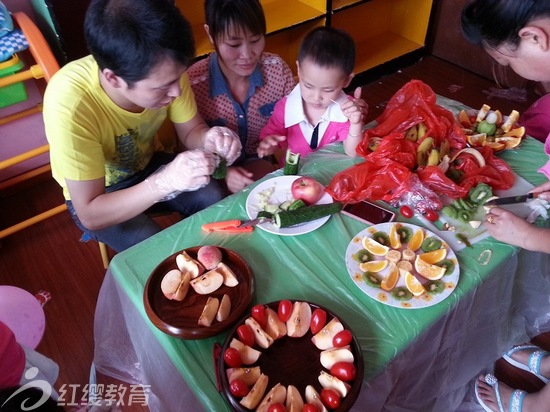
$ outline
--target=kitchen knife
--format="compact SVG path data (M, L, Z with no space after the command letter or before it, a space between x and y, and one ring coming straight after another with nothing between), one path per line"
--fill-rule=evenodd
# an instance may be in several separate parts
M503 197L491 200L485 203L484 206L492 206L505 205L510 204L523 203L530 199L536 198L536 194L532 193L529 193L525 195L512 196L508 197Z

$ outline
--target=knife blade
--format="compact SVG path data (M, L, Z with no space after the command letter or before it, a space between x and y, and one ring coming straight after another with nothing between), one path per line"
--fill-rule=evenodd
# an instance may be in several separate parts
M485 203L484 205L489 206L494 206L511 204L522 203L526 202L527 200L535 198L537 196L533 193L529 193L525 195L512 196L508 197L503 197L491 200Z

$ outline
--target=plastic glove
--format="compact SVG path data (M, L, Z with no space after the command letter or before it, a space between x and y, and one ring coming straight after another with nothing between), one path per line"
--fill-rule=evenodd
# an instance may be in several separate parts
M208 130L205 137L205 150L209 152L214 153L221 157L226 159L228 165L231 165L240 155L242 148L240 140L237 134L228 128L216 126Z
M178 154L173 161L160 168L145 180L150 190L155 194L160 196L160 201L164 201L176 197L179 193L187 191L195 191L208 184L212 173L216 165L216 160L213 154L205 152L201 150L193 150Z

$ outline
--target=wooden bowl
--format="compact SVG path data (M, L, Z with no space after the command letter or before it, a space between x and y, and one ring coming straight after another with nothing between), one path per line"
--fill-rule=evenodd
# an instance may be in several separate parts
M260 366L261 372L268 376L269 380L265 395L269 392L272 387L279 383L285 386L294 385L299 391L305 403L305 388L311 384L319 394L323 388L317 379L322 370L329 373L320 363L320 350L311 342L312 334L310 330L301 338L294 338L286 336L276 340L269 348L263 349L255 345L253 348L262 352L257 362L252 365L243 365L242 367ZM235 330L251 315L250 310L234 327L227 337L221 349L220 355L217 361L217 370L222 392L234 410L240 412L250 412L247 408L243 407L239 402L241 398L236 397L231 394L226 371L229 367L224 363L223 354L233 338L239 339ZM356 369L356 378L350 384L351 388L347 396L341 399L341 404L336 411L343 412L350 410L357 398L361 389L364 373L364 364L361 350L357 339L352 331L353 340L350 344L350 349L354 356L354 362ZM309 302L312 312L319 307L327 312L327 323L335 317L339 319L346 330L351 330L345 322L331 311L314 303ZM277 311L279 302L272 302L265 305Z
M238 286L230 287L223 285L216 291L208 295L203 295L196 293L191 286L183 301L168 300L161 291L161 282L165 274L172 269L177 269L176 257L180 252L175 253L164 260L154 269L145 286L144 295L144 304L147 315L153 324L162 331L172 336L184 339L204 339L218 334L228 329L240 318L250 305L254 288L254 281L252 273L246 262L236 253L228 249L218 247L222 253L222 260L235 274L239 282ZM208 327L199 325L198 320L209 296L216 297L221 300L224 294L228 295L231 301L231 310L229 316L222 323L214 319L212 325ZM196 259L199 246L186 249L185 250L192 258Z

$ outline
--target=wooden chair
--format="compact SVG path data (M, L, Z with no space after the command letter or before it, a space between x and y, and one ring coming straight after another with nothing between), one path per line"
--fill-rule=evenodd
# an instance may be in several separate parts
M41 32L27 15L21 12L17 12L12 15L15 24L23 33L29 45L29 50L34 62L25 70L0 78L0 88L31 79L42 79L47 82L59 68L58 64ZM64 203L60 205L0 231L0 239L44 220L66 210L66 206ZM2 170L47 152L50 146L46 144L10 158L0 161L0 170ZM0 183L0 191L7 188L30 179L41 174L51 171L51 166L48 164L13 177ZM35 106L7 116L0 118L0 126L9 122L27 117L42 110L42 102Z

